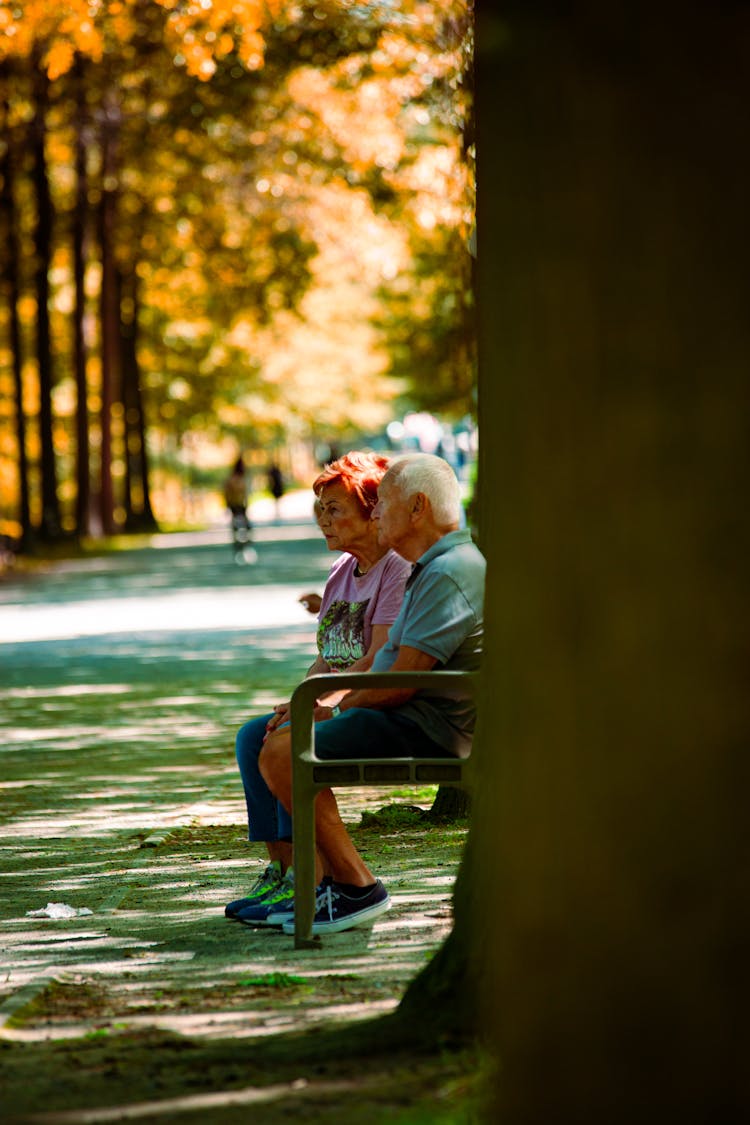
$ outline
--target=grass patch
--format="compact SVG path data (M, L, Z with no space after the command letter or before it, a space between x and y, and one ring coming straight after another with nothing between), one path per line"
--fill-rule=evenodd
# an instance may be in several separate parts
M284 989L301 985L309 986L309 982L304 978L281 972L274 972L274 973L244 978L237 982L239 987L262 987L280 989Z
M438 785L427 785L422 787L412 786L391 789L388 793L388 797L392 800L405 799L422 804L432 804L438 789Z

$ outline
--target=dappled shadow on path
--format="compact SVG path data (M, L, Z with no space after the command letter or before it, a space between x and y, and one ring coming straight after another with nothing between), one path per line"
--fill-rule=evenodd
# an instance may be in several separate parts
M260 546L258 568L245 568L242 586L226 551L200 545L130 554L119 571L69 568L4 588L0 612L34 610L26 638L1 645L3 705L0 721L0 1013L5 1039L27 1042L155 1028L198 1037L258 1037L390 1011L450 927L449 899L464 831L354 830L368 862L388 883L394 907L372 927L330 936L319 950L295 951L291 937L226 921L222 905L244 891L264 865L260 850L245 841L245 811L232 747L237 728L251 713L262 713L288 694L307 669L314 651L314 622L296 603L299 592L321 586L331 558L323 548L286 539ZM232 612L232 621L208 628L185 619L156 622L153 590L140 591L147 574L159 581L179 573L189 575L179 613L204 598L218 619ZM125 604L129 627L77 633L54 616L74 605L101 606ZM382 792L346 791L341 807L354 825L365 802L384 799ZM27 916L52 901L92 913L61 921ZM21 635L25 618L15 617Z
M247 880L251 865L237 827L179 827L154 847L144 847L142 838L113 829L108 838L86 835L72 841L48 836L28 855L15 839L6 843L4 880L7 892L2 922L4 1001L24 1001L4 1034L25 1041L83 1035L99 1026L116 1030L155 1027L197 1036L258 1036L393 1010L404 988L449 926L448 898L459 841L446 846L441 866L427 866L413 839L384 863L379 840L364 840L365 852L389 882L394 908L374 926L328 937L320 950L294 951L292 939L276 931L246 928L223 918L223 904ZM50 901L89 907L93 914L61 921L25 917L25 908ZM202 815L213 821L231 809L217 802Z
M362 828L359 812L390 800L431 803L434 791L341 791L342 811L366 860L388 885L393 907L372 926L328 936L320 948L295 951L291 937L225 920L224 903L247 890L264 865L261 848L247 844L244 800L234 758L234 733L251 713L262 713L291 693L315 652L315 622L296 601L300 593L322 588L331 557L318 541L286 537L259 542L257 565L234 567L227 543L194 542L59 567L0 586L0 809L0 1074L4 1110L34 1113L54 1107L63 1081L66 1106L103 1106L103 1121L131 1102L168 1095L175 1100L159 1108L161 1119L213 1122L216 1110L179 1098L194 1088L216 1091L224 1120L232 1119L233 1094L255 1080L254 1091L237 1101L237 1121L250 1104L262 1105L264 1122L273 1122L272 1101L308 1114L299 1086L300 1060L308 1049L324 1053L302 1070L327 1118L353 1124L344 1097L339 1118L335 1082L326 1094L326 1074L364 1089L358 1064L325 1056L332 1029L365 1027L369 1018L395 1011L401 995L451 928L450 896L465 829ZM280 1092L262 1096L268 1073L247 1068L248 1044L273 1056ZM28 916L53 902L89 912L65 920ZM402 1088L417 1075L410 1047ZM157 1111L146 1106L133 1115L147 1117ZM432 1078L418 1079L432 1093Z

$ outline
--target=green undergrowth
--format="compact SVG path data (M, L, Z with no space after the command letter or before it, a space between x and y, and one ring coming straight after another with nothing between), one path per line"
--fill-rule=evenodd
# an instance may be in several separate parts
M454 840L457 835L465 835L468 824L466 819L452 821L441 821L431 818L429 810L416 805L400 804L390 804L374 811L363 810L361 817L361 829L368 831L387 829L394 831L417 832L430 835L431 843L435 843L435 836L441 834Z

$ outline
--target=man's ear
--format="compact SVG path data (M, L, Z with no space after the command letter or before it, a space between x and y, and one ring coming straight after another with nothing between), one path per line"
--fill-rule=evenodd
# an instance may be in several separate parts
M428 500L424 493L419 492L414 495L412 503L412 515L417 516L424 516L428 509Z

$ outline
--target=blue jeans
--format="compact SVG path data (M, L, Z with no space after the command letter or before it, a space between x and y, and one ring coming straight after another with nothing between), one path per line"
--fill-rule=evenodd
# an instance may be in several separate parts
M292 825L291 816L269 790L259 770L258 758L263 745L267 722L272 717L273 712L250 720L241 727L236 736L235 751L244 789L248 816L248 840L253 841L274 841L292 837Z
M342 712L337 718L315 723L315 753L322 760L333 760L347 758L426 757L453 757L450 751L437 744L413 721L401 715L397 709L381 711L369 708L355 708Z
M322 760L350 757L437 756L453 757L450 752L436 744L412 721L401 716L395 711L380 711L364 708L352 708L338 717L315 724L315 751ZM258 761L268 721L273 712L250 720L240 728L236 737L236 756L242 779L248 812L248 837L250 841L273 841L292 838L292 820L289 813L270 791L259 770Z

